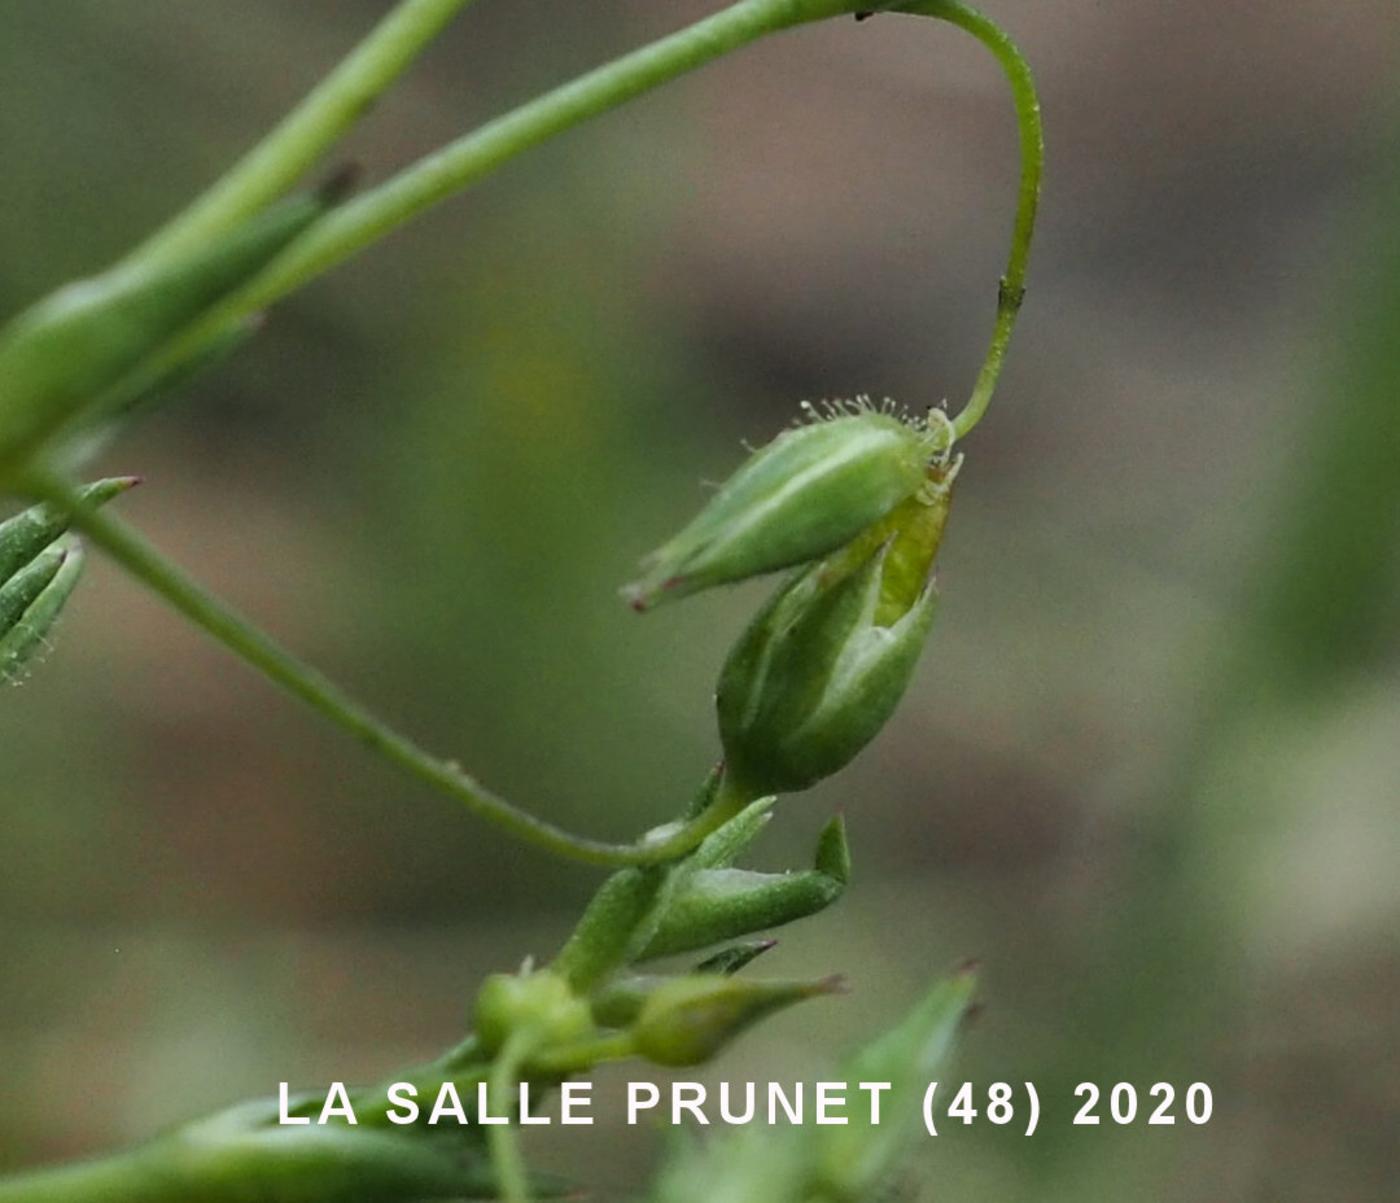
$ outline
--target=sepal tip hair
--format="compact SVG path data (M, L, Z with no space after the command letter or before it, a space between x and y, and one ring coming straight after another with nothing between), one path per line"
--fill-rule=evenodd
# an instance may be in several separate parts
M639 611L715 586L766 574L814 560L846 544L923 488L927 463L938 449L938 438L922 420L906 420L887 412L860 406L786 430L757 452L726 482L692 522L646 560L644 577L624 590L624 597Z

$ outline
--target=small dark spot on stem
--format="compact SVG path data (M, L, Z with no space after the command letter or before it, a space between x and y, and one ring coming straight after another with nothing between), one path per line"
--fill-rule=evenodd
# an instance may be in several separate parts
M1006 280L1002 279L999 285L998 296L998 307L1004 311L1016 311L1020 309L1024 302L1026 291L1024 287L1011 287Z
M329 206L337 205L347 198L357 187L364 173L362 165L354 160L338 165L316 191L317 198Z

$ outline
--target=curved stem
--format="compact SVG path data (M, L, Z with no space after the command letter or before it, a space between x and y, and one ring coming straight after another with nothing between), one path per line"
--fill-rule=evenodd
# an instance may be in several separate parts
M772 32L866 8L859 0L744 0L554 89L414 163L389 180L336 209L254 279L154 357L157 370L170 370L218 342L228 329L314 279L535 145ZM288 185L354 119L354 97L367 104L372 82L381 90L394 76L383 66L395 60L385 53L379 74L353 70L350 65L376 43L398 18L409 24L413 7L422 10L415 33L426 41L431 24L424 15L431 8L442 23L464 0L409 0L350 60L230 176L146 249L157 254L230 218ZM970 399L953 420L953 436L962 438L978 423L990 403L1024 296L1026 273L1043 173L1044 143L1039 104L1031 69L1012 40L993 21L960 0L912 0L908 3L867 6L942 19L963 28L991 51L1008 78L1017 115L1022 168L1010 253L1000 289L993 335ZM403 67L411 40L397 42Z
M163 370L194 357L238 323L343 262L439 202L453 196L524 151L728 53L781 29L856 10L860 0L741 0L727 8L570 81L497 118L400 171L396 176L336 208L247 285L156 356Z
M175 360L244 315L292 289L530 146L772 31L857 9L852 0L741 0L738 4L544 95L404 171L399 177L329 216L251 286L215 312L166 352ZM75 490L60 480L36 476L31 491L74 512L74 525L178 611L276 683L403 770L464 804L474 814L512 835L561 857L607 866L656 864L684 855L733 814L719 805L636 844L614 844L580 837L527 813L482 786L452 762L436 758L381 720L187 576L130 528L82 504ZM1010 257L1002 285L994 336L971 399L952 422L955 437L962 437L978 422L990 400L1020 305L1039 191L1043 148L1038 102L1029 68L1011 40L990 21L958 0L922 0L902 10L947 20L969 31L993 51L1011 81L1021 130L1022 178ZM245 178L236 169L224 201L207 200L206 215L248 199L275 177L247 167ZM399 11L434 12L445 21L448 8L418 0ZM280 172L297 157L269 155ZM308 127L327 133L333 125L328 116L321 125L307 117ZM290 141L308 152L314 138Z
M146 260L175 260L208 239L235 227L287 190L337 142L413 62L454 17L474 0L403 0L307 97L210 189L138 249L131 257Z
M75 489L59 479L36 476L27 482L29 492L73 514L72 525L172 607L272 681L400 769L463 804L473 814L510 835L564 859L611 867L657 864L684 856L733 815L733 806L713 805L690 821L663 829L635 844L615 844L577 836L518 807L484 787L453 762L435 757L376 716L318 671L303 662L164 557L133 529L86 504Z
M1025 293L1025 282L1041 187L1045 148L1039 101L1031 68L1011 38L989 18L960 0L919 0L899 6L898 11L943 19L969 32L994 55L1010 83L1018 124L1021 164L1021 175L1008 262L999 287L997 310L991 341L968 402L952 421L954 437L962 438L981 420L991 401Z
M503 1203L530 1203L528 1175L519 1145L518 1137L514 1124L507 1123L490 1126L488 1133L488 1142L500 1197ZM494 1107L508 1106L511 1085L518 1078L520 1067L534 1042L530 1030L520 1030L509 1037L492 1065L488 1086L488 1097Z
M296 288L417 216L425 209L458 192L513 157L554 136L779 29L810 19L808 9L839 11L849 6L838 3L801 6L790 0L745 0L583 75L490 122L410 166L391 179L338 208L256 280L239 303L249 309L258 308Z
M580 1044L562 1047L537 1053L528 1058L529 1067L532 1071L561 1076L586 1072L603 1063L634 1057L637 1052L634 1039L627 1031L598 1037Z

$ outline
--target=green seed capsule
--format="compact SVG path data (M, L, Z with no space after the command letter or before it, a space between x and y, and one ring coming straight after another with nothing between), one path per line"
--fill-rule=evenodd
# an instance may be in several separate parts
M843 982L838 977L816 981L759 981L703 975L674 978L649 996L631 1032L637 1053L659 1065L678 1067L698 1065L710 1059L741 1032L769 1014L809 998L840 991Z
M845 766L884 726L906 689L932 623L937 595L927 578L946 522L950 486L949 473L935 466L927 491L902 503L892 514L830 557L793 577L758 615L732 651L722 671L717 694L717 713L729 773L746 789L765 793L802 791Z
M63 607L76 585L83 567L83 556L79 550L74 549L57 553L60 562L20 615L7 629L0 626L0 681L14 681L34 658L47 646L47 639ZM6 589L31 579L29 569L10 580ZM47 557L40 557L39 578L47 573Z
M882 729L906 689L932 623L937 595L928 579L946 526L956 468L940 460L928 467L924 486L836 552L790 579L758 615L731 652L722 671L717 692L717 712L728 772L745 789L766 793L801 791L842 768Z
M930 588L912 610L890 628L874 623L885 551L879 551L859 574L811 597L794 618L791 607L777 606L745 636L725 667L716 697L721 736L734 777L752 791L793 792L804 790L846 766L885 725L906 689L934 617L936 595ZM808 578L798 578L782 601L807 592Z
M804 425L784 432L749 459L682 532L647 559L643 578L624 592L633 606L640 610L714 586L753 577L814 560L845 545L924 488L926 467L938 442L925 424L905 422L887 413L866 410Z
M64 534L70 523L70 516L50 505L45 504L30 508L0 523L0 583L5 582ZM81 498L88 504L95 507L102 505L139 483L139 478L125 477L101 480L85 487L80 491Z
M329 208L330 198L308 195L286 199L207 248L170 264L148 264L140 259L121 263L101 275L66 286L19 315L0 334L0 467L10 468L85 407L96 405L163 345L260 270Z

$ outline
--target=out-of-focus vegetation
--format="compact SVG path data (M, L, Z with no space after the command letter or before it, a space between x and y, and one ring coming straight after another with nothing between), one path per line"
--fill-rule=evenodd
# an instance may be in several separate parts
M982 957L987 1010L960 1067L979 1079L1035 1080L1060 1098L1032 1141L1000 1131L941 1139L920 1161L946 1198L1376 1199L1397 1174L1397 886L1400 312L1393 82L1400 34L1390 0L1318 6L1025 4L991 5L1040 69L1053 163L1027 311L994 414L974 436L943 558L943 608L919 682L875 755L784 811L769 838L774 864L800 860L833 806L848 810L857 872L842 910L771 955L785 973L847 972L861 1001L776 1021L743 1076L811 1074L963 954ZM123 507L200 575L403 723L521 801L574 827L622 839L678 805L713 757L713 676L757 594L747 589L638 619L615 596L638 558L695 508L701 485L791 418L799 398L867 392L917 405L965 392L982 351L1015 179L1012 128L996 70L948 31L874 21L787 34L550 145L281 307L258 342L109 452L99 467L148 477ZM0 1164L89 1152L289 1080L370 1078L452 1041L473 981L556 943L595 878L512 846L323 730L96 561L47 672L0 702L0 953ZM369 2L11 0L0 35L0 310L110 259L172 212L282 111L385 7ZM353 141L374 176L543 86L704 11L703 4L476 7ZM1068 1129L1070 1087L1084 1078L1212 1082L1217 1114L1208 1129ZM645 1141L588 1129L539 1151L612 1189L640 1179Z

